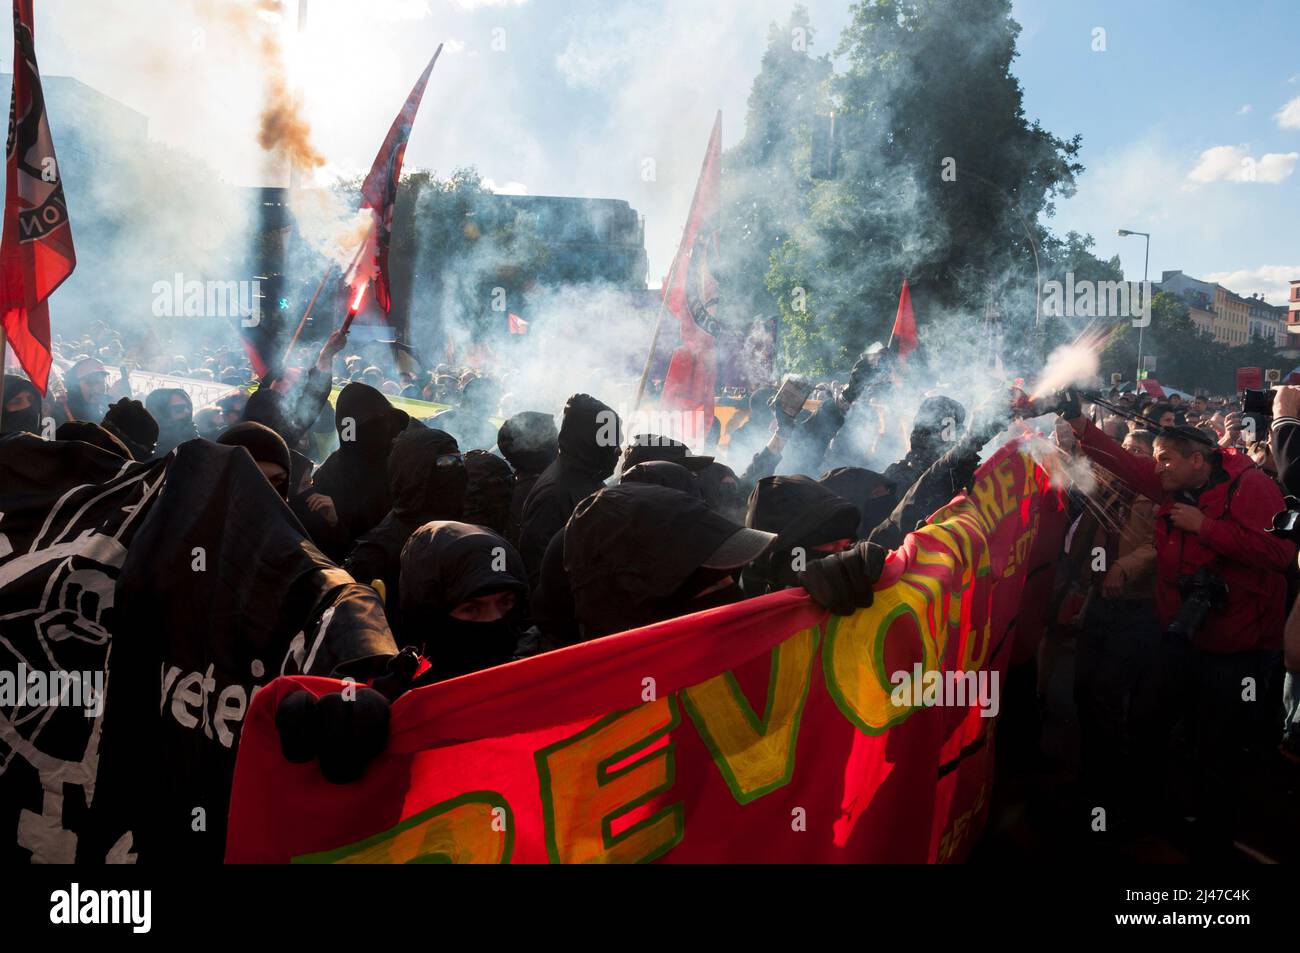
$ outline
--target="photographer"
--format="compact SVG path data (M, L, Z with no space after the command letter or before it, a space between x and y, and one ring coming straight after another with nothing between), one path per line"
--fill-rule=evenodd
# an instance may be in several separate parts
M1055 410L1068 420L1086 454L1130 488L1155 503L1156 614L1166 634L1162 651L1165 719L1184 718L1188 735L1197 748L1198 783L1192 791L1204 800L1196 814L1215 849L1230 844L1228 818L1231 796L1226 786L1239 776L1230 763L1262 723L1269 682L1280 657L1286 594L1285 570L1296 558L1295 544L1267 532L1284 503L1276 484L1239 451L1219 448L1200 431L1186 427L1165 428L1156 435L1154 461L1130 454L1082 417L1076 394L1060 395Z

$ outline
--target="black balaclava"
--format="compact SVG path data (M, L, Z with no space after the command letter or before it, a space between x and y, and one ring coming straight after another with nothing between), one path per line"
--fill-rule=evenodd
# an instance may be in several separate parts
M855 540L860 521L859 508L808 477L800 476L774 476L760 480L750 497L746 523L748 527L777 534L777 538L765 557L746 578L747 589L765 582L770 590L780 589L798 585L793 551L797 546L804 550L804 565L824 554L815 548L842 540Z
M914 418L910 441L911 445L909 456L920 470L925 470L959 439L965 419L965 409L960 403L943 395L925 399Z
M612 475L617 465L622 441L621 421L615 412L604 403L586 394L575 394L566 404L558 437L558 454L562 462L603 481Z
M340 451L346 456L353 456L369 460L386 459L396 436L405 429L408 420L405 414L394 409L381 391L362 383L350 383L340 392L335 408L335 424L340 440Z
M553 415L536 412L524 412L515 415L505 421L498 432L497 443L498 449L516 473L525 476L540 474L555 458L558 452L558 436Z
M443 431L430 429L413 429L403 433L393 442L388 468L393 515L408 526L417 527L433 521L458 520L462 518L468 479L467 470L455 439Z
M219 437L217 442L222 445L244 447L256 463L269 463L279 465L285 472L284 480L280 485L275 487L282 497L288 499L292 473L292 460L288 446L280 435L265 425L249 421L245 421L226 430Z
M23 393L29 393L31 400L29 406L21 411L5 410L0 421L0 433L28 432L37 435L41 434L42 399L39 390L27 379L13 375L4 374L3 401L6 405L11 400Z
M193 408L191 398L184 390L177 388L165 388L152 391L146 398L145 407L159 424L159 434L155 456L162 457L180 444L199 436L193 417ZM188 415L180 421L171 420L170 407L171 398L179 396L184 399L189 409Z
M527 615L527 577L521 557L505 539L485 528L458 522L440 521L426 524L413 533L402 551L400 580L402 609L408 632L419 633L422 652L429 661L434 678L441 681L504 664L512 659L520 634L520 623ZM502 619L492 622L466 622L450 615L457 606L474 597L508 591L516 594L515 608Z

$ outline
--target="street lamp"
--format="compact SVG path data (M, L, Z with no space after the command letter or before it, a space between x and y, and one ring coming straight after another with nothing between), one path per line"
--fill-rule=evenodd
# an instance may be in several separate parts
M1149 243L1150 237L1149 233L1130 230L1121 228L1117 230L1118 237L1141 236L1146 240L1144 264L1144 289L1148 279L1149 257ZM1137 381L1141 379L1142 365L1142 342L1144 326L1139 324L1139 335L1137 359L1137 374L1135 378L1135 387Z

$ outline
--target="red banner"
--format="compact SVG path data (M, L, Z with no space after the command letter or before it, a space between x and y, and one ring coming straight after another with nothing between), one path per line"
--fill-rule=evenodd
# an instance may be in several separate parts
M890 555L872 607L847 617L830 617L796 589L647 627L411 692L393 705L389 748L355 785L331 786L315 765L285 762L274 723L279 700L302 687L319 695L342 689L329 679L278 679L256 696L245 722L234 782L227 853L228 862L362 863L367 862L944 862L964 859L981 828L988 808L1001 685L1014 644L1034 635L1027 604L1042 605L1027 589L1049 584L1064 528L1062 501L1030 454L1011 444L980 468L969 495L958 498Z
M719 288L715 273L718 263L721 201L721 112L716 117L678 253L664 289L664 308L679 319L682 343L673 353L660 397L660 409L677 412L682 415L681 425L671 435L696 448L707 435L714 419L717 370L716 344L718 333Z

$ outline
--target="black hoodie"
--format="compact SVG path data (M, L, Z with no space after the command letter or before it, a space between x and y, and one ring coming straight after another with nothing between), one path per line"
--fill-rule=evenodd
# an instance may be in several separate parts
M565 525L578 503L600 489L616 467L622 441L621 424L616 412L600 401L583 393L571 397L566 405L558 439L558 456L537 480L525 504L521 524L519 551L527 568L530 585L536 585L546 547L554 535Z
M388 460L395 439L409 423L408 415L394 409L381 392L365 384L351 383L341 391L336 404L336 425L340 438L340 446L315 473L312 491L332 498L339 519L336 540L324 548L336 560L349 553L359 538L379 523L392 507L389 485Z
M192 400L184 390L177 388L164 388L154 390L147 395L144 406L159 424L159 435L153 459L160 459L183 442L198 438L199 434L194 424ZM189 407L189 414L182 421L174 421L171 417L169 405L172 397L178 395L183 398Z
M777 534L777 538L764 557L747 570L744 583L747 596L798 585L792 551L797 547L803 548L803 566L825 554L814 550L818 546L844 540L856 541L860 518L859 508L810 478L802 476L775 476L761 480L751 495L746 520L747 527Z
M26 409L19 411L11 411L5 410L0 421L0 433L28 432L39 436L41 432L41 422L42 400L39 390L27 379L13 375L4 374L3 403L7 403L26 391L32 400Z
M520 635L520 620L526 616L528 587L521 558L503 537L482 527L449 521L435 521L424 525L411 535L401 554L401 599L404 609L406 643L419 646L432 667L432 680L441 681L510 662ZM515 607L505 618L495 622L466 622L450 615L457 606L470 599L498 592L513 592L516 597Z
M521 412L505 421L497 434L497 448L514 471L507 538L514 544L518 544L523 507L538 478L555 459L558 453L558 435L552 415L535 412Z
M367 585L382 579L385 590L385 611L394 632L402 636L399 575L402 550L408 539L418 528L431 521L459 519L463 510L468 476L455 440L445 432L427 429L405 431L394 443L388 467L393 508L374 528L361 537L342 567L358 581Z

